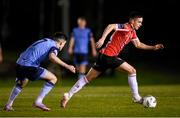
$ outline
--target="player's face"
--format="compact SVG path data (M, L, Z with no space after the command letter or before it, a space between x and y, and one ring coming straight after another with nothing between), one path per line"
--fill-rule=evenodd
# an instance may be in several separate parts
M143 18L136 18L133 20L133 24L132 24L134 29L137 30L142 26Z
M84 28L86 25L86 20L82 19L78 19L78 23L79 27Z
M64 40L59 40L61 41L57 42L57 48L59 48L59 50L63 50L62 49L66 43L66 41Z

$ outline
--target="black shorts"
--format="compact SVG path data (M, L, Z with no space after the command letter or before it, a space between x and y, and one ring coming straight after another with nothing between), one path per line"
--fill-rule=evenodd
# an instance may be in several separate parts
M100 53L98 56L98 57L94 65L93 64L93 69L98 70L96 71L102 72L110 68L113 69L117 68L119 66L123 63L125 62L125 61L115 56L115 58L113 55L113 57L105 55Z
M74 63L77 65L87 65L88 63L88 54L81 54L75 53L74 56Z
M32 81L40 79L40 78L44 73L45 69L40 67L25 66L22 66L18 64L16 64L16 75L17 79L18 79L22 80L26 78Z

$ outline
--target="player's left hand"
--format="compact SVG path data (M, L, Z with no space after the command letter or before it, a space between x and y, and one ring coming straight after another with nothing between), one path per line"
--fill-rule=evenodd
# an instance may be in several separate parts
M76 71L75 67L71 65L70 64L68 68L71 72L75 73Z
M164 47L164 45L162 44L157 44L154 46L154 50L157 50L165 48Z

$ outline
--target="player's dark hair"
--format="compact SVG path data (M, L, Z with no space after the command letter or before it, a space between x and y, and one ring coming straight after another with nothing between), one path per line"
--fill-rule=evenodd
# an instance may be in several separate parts
M130 20L131 19L138 18L142 18L143 16L140 12L136 11L132 11L129 15Z
M56 32L52 35L53 39L53 40L57 41L62 40L67 40L67 37L64 33L60 32Z
M86 22L86 18L84 16L80 16L79 18L78 16L78 19L85 20Z

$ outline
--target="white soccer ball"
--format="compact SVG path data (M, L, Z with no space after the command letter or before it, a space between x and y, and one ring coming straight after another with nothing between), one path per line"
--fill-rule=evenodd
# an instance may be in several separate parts
M157 104L156 98L154 96L150 95L146 96L143 98L143 105L146 107L155 108Z

